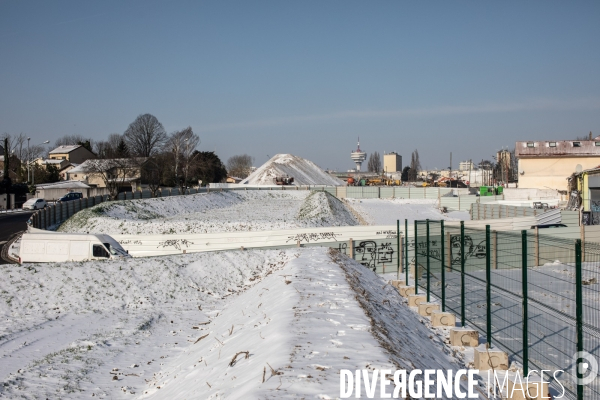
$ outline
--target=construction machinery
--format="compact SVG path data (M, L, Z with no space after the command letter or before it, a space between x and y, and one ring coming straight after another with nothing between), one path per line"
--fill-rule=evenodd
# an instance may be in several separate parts
M284 176L278 176L272 179L276 185L293 185L294 179L293 177L290 177L286 175Z

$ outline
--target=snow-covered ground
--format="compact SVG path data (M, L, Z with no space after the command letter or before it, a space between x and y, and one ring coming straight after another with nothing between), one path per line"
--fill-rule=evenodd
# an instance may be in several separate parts
M301 248L283 251L238 251L128 260L124 262L99 262L54 264L6 265L1 267L4 279L0 284L2 322L0 326L0 395L7 397L38 398L281 398L336 398L339 394L339 369L445 368L455 370L461 366L461 356L444 344L446 332L427 329L428 322L409 309L398 293L370 270L325 248Z
M238 252L196 254L155 258L79 263L7 265L0 266L4 278L0 283L0 359L0 397L46 398L119 397L129 398L147 388L147 382L170 360L185 351L196 340L203 325L215 317L228 302L230 297L253 286L267 276L281 269L296 253L289 251L246 251Z
M336 178L328 174L311 161L291 154L277 154L257 169L254 172L241 182L241 184L260 185L274 185L273 179L276 177L286 176L294 178L294 185L331 185L338 186L346 184L341 180Z
M443 214L440 210L436 208L438 201L435 199L377 199L346 199L349 205L357 211L368 224L373 225L394 225L398 219L403 223L406 218L410 224L416 220L423 220L427 219L436 220L464 220L469 219L469 214L465 213Z
M326 248L296 248L283 251L232 251L101 262L9 265L0 266L3 279L0 283L0 396L31 398L295 398L338 398L341 369L459 369L471 360L447 345L447 330L431 328L428 320L417 315L391 286L369 269ZM117 234L190 233L273 230L323 226L394 223L395 219L437 219L444 217L430 200L349 200L350 210L339 200L323 192L293 191L237 191L107 203L80 212L60 227L61 231Z
M292 191L250 191L229 191L141 200L132 200L104 203L79 212L60 226L59 232L79 232L117 234L152 234L205 233L244 231L257 231L327 226L350 226L359 224L341 201L325 192L313 192L304 190Z

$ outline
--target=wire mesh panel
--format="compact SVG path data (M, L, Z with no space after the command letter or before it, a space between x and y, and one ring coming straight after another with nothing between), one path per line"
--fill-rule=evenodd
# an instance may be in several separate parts
M425 264L428 268L427 272L430 282L429 286L432 296L435 296L443 302L445 298L445 275L446 271L444 265L445 258L444 255L444 225L443 221L428 221L428 246L426 249L428 256L428 263Z
M465 275L464 280L465 288L464 292L465 314L466 321L470 323L482 331L486 332L487 314L486 277L486 256L488 250L486 246L486 231L478 229L474 229L464 228L462 241L456 249L459 253L458 258L464 262L464 271Z

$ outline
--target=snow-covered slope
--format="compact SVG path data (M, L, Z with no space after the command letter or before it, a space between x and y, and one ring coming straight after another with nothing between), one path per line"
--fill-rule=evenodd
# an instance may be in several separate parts
M338 398L340 391L340 370L375 369L459 369L459 363L443 343L442 338L432 334L417 315L405 306L405 302L389 284L382 292L383 280L361 265L322 248L298 250L299 257L290 261L281 269L235 299L207 325L203 325L197 335L200 339L178 357L170 361L149 382L140 398L161 399L197 398L214 399L295 399L304 398L323 399ZM368 298L378 300L369 305ZM375 393L381 393L378 386Z
M327 226L348 226L360 224L342 202L325 192L297 191L267 191L250 190L246 191L230 191L140 200L132 200L103 203L91 208L80 211L60 226L59 232L80 232L118 234L153 234L204 233L272 230Z
M241 184L262 185L274 185L273 178L280 176L285 176L294 177L294 185L333 185L337 186L344 185L344 182L326 173L311 161L289 154L277 154L241 182Z
M233 296L250 288L267 276L281 269L289 259L296 258L297 252L272 250L197 254L154 258L76 263L1 265L0 272L5 279L0 280L0 398L131 398L147 387L146 383L170 360L188 349L197 338L203 324L213 319Z

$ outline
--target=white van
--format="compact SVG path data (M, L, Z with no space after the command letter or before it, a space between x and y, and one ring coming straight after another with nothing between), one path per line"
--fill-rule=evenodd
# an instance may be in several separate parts
M24 233L21 239L19 261L20 263L29 262L56 262L112 259L126 257L131 257L125 249L109 235L98 234L54 233Z

